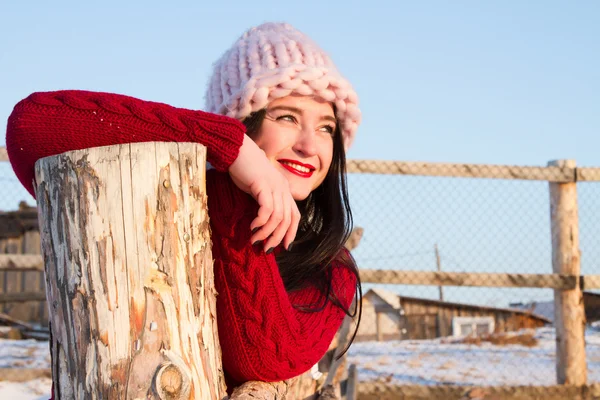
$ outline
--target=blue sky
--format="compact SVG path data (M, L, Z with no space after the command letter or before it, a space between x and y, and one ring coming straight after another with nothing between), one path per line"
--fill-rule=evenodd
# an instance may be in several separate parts
M569 158L584 166L600 166L600 2L518 1L311 1L276 1L212 2L104 1L100 2L48 1L1 2L0 11L0 119L5 122L15 103L32 92L61 89L82 89L120 93L186 108L201 109L212 63L248 28L266 21L287 21L314 38L331 56L358 92L364 119L348 158L528 165L544 165L551 159ZM434 267L432 252L434 242L439 243L447 270L550 272L546 184L538 183L478 183L423 180L423 184L412 181L370 181L355 177L356 223L367 227L364 245L356 251L357 258L366 266L415 269ZM600 259L600 250L591 242L600 232L600 192L588 185L583 194L582 244ZM485 302L505 304L507 291L481 290L479 296L490 294ZM375 216L365 186L386 202ZM0 169L0 185L16 187L8 168ZM516 294L512 299L547 298L552 293L534 294ZM0 209L6 208L7 195L0 190ZM598 273L600 266L588 264L587 273ZM454 300L463 299L465 291L457 291ZM405 203L394 204L400 196ZM450 200L435 203L433 198ZM415 293L425 290L416 286Z
M211 65L246 28L267 21L287 21L309 34L328 51L359 93L364 119L349 157L360 158L541 165L554 158L575 158L580 165L596 165L600 136L600 3L595 1L562 2L556 1L420 1L313 1L254 1L221 2L109 1L96 2L56 1L1 2L0 9L0 120L6 121L14 103L34 91L70 88L115 92L189 108L203 108L203 97Z

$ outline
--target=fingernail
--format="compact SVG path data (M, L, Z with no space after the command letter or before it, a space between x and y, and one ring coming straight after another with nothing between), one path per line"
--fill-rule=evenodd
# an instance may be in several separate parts
M293 244L294 243L290 243L287 248L287 251L291 251Z
M251 245L254 246L258 245L258 244L262 241L258 240L256 241Z
M261 228L259 227L254 227L256 228L252 229L251 233L253 234Z
M266 251L267 256L268 255L271 254L273 252L274 248L272 247L270 248Z

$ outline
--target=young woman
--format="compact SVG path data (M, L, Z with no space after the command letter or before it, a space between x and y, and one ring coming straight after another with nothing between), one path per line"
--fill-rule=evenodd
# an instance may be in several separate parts
M75 149L145 141L196 141L207 146L208 161L214 169L207 173L208 207L212 231L219 334L225 372L229 388L250 380L277 381L294 377L310 369L326 352L345 315L356 316L350 304L361 291L357 268L351 256L343 247L351 229L351 217L345 179L345 151L352 142L360 117L356 95L349 84L338 72L328 56L309 38L289 25L269 23L250 29L216 62L207 92L207 111L192 111L114 94L79 91L34 93L17 104L8 121L6 141L10 160L18 178L31 194L35 160Z

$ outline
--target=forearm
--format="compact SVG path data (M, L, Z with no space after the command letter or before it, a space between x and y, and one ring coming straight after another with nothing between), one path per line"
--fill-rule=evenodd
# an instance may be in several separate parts
M245 135L245 127L239 121L219 115L173 107L165 104L145 101L126 96L114 94L71 90L65 91L34 93L17 104L8 119L6 138L7 150L15 173L27 190L33 195L32 183L35 163L38 159L74 150L127 143L156 141L197 142L207 146L207 160L218 170L226 170L237 157Z

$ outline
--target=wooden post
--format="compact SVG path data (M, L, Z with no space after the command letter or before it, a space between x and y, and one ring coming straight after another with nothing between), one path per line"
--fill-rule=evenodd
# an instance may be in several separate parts
M216 322L216 299L205 189L205 148L200 144L159 142L103 147L70 152L37 161L35 182L51 329L52 373L55 399L221 399L226 396Z
M356 364L351 364L349 368L346 390L346 400L356 400L358 391L358 382L357 369Z
M585 350L585 316L582 292L578 284L573 290L554 290L554 303L557 349L556 356L557 378L558 384L584 385L587 381L587 374ZM549 183L550 199L553 273L571 275L579 279L580 271L580 257L578 219L577 190L575 181L567 183ZM548 166L555 166L563 168L575 168L575 160L559 160L549 162Z
M441 260L437 244L437 242L434 247L436 259L436 263L437 271L441 273ZM443 291L443 287L444 286L440 285L438 286L439 292L439 299L440 301L444 301Z

